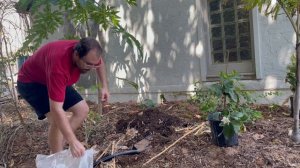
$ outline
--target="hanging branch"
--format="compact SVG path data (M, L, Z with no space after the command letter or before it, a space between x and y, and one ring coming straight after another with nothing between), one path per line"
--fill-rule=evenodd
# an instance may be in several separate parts
M7 61L4 62L4 67L8 69L10 78L11 80L11 87L9 87L9 81L8 77L5 72L7 70L4 70L4 77L6 81L7 86L7 90L8 88L10 94L13 99L13 103L16 110L18 116L22 125L25 125L24 121L19 109L18 100L17 94L15 89L14 88L13 71L11 65L11 61L13 61L13 59L10 59L8 58ZM2 33L3 28L2 30L0 30L0 34L1 32L3 35L2 41L0 43L2 46L2 42L3 40L6 52L7 57L11 57L13 56L7 51L9 51L8 47L7 40L4 34ZM2 60L4 60L4 56L2 50L0 53ZM0 27L4 28L2 26Z
M18 54L14 53L13 50L11 42L15 40L13 36L12 38L11 32L6 30L4 26L5 25L9 25L9 27L15 30L16 35L19 35L17 31L22 31L24 32L21 27L23 27L21 25L17 25L14 21L7 18L9 16L16 14L15 6L15 2L11 0L5 0L0 3L0 12L1 10L0 17L0 62L2 66L1 85L5 85L5 87L8 91L13 101L12 102L15 108L15 110L20 121L22 125L24 125L24 121L19 108L17 93L14 87L15 82L14 79L14 72L13 67L12 67L15 62L17 57L18 57ZM25 17L20 17L23 18Z
M297 26L293 20L291 15L289 13L286 8L283 4L281 0L277 0L278 3L283 10L286 15L288 18L293 28L297 35L298 38L299 34L297 30L298 30Z

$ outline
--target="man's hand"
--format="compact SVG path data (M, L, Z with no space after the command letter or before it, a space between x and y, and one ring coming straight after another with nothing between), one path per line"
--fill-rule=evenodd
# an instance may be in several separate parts
M101 101L103 102L107 102L109 98L108 85L106 75L105 63L102 58L101 56L102 64L98 69L97 67L97 73L99 78L102 85L101 92Z
M50 110L52 114L52 119L55 123L58 128L61 132L68 143L69 143L71 152L74 158L75 157L80 157L84 154L85 150L84 146L77 140L76 136L73 131L69 122L68 118L67 118L64 110L63 109L63 103L61 102L57 102L50 99L49 98L50 106Z
M101 91L101 101L103 102L107 102L109 98L109 96L110 96L107 88L102 88Z
M71 151L73 157L79 157L83 156L85 151L85 147L81 144L81 141L80 143L77 139L69 143L70 147L70 151Z

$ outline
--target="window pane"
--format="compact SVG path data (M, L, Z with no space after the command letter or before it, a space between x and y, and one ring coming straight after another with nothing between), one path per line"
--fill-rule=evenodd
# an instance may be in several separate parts
M234 8L234 0L223 0L222 4L223 2L223 9L230 9Z
M236 38L235 37L233 38L227 38L226 41L226 49L231 49L236 48Z
M239 39L240 47L245 47L250 48L250 42L251 40L249 36L241 36Z
M221 17L220 13L216 13L218 14L212 14L210 18L211 18L211 24L221 24Z
M255 73L254 68L254 58L252 44L252 27L251 23L252 17L251 12L244 9L244 4L243 0L207 0L208 15L209 19L208 26L210 27L209 31L210 35L210 56L209 60L212 62L209 66L207 72L209 77L216 75L219 72L226 69L227 65L231 68L236 70L242 73Z
M214 58L214 63L223 63L224 62L224 58L223 53L215 53L213 54Z
M220 10L220 0L215 0L217 1L212 1L209 3L210 9L211 13L212 12Z
M235 36L235 31L236 33L235 29L235 25L233 24L231 25L225 25L225 36Z
M245 33L249 34L250 30L249 32L249 23L247 22L243 22L238 24L239 29L239 33L241 34L245 34Z
M221 31L221 27L216 27L212 28L212 37L214 38L221 37L222 32Z
M238 61L237 52L235 51L230 51L229 54L228 62L234 62Z
M213 49L214 51L218 50L222 50L223 46L222 45L222 40L214 40L213 43Z
M235 15L234 14L234 10L230 10L228 11L224 11L223 15L224 19L224 22L234 22L235 18L234 20Z
M241 60L251 60L251 54L250 50L241 50L240 52L240 56Z
M239 9L238 12L238 19L249 19L249 11L243 9Z

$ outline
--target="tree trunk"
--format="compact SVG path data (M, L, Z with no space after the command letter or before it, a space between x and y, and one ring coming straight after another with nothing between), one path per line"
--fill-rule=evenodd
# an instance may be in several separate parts
M299 83L300 79L300 66L299 68L300 62L300 43L297 43L296 48L296 80L297 78L296 87L296 91L294 96L294 100L293 104L294 108L294 114L293 116L294 120L294 124L292 138L295 142L300 143L299 125L299 104L300 99L299 97L300 91L300 87Z

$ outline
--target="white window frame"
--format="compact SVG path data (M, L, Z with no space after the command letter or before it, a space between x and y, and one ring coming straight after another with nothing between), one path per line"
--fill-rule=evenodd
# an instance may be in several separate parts
M203 15L199 17L203 17L200 23L205 21L208 24L199 24L198 29L198 38L205 41L205 49L202 56L200 58L200 68L201 80L204 81L208 81L212 80L208 77L208 68L211 64L210 60L212 56L211 51L210 32L208 13L204 14L203 12L198 13ZM262 73L261 56L260 44L261 42L260 36L259 19L259 12L257 7L251 11L251 15L250 22L251 26L250 30L252 33L251 39L253 44L252 43L253 58L253 62L255 73L255 79L262 79L263 75ZM208 0L204 1L202 1L197 3L197 4L199 11L204 11L206 11L202 9L204 5L207 9L208 7ZM201 35L202 32L205 35Z

